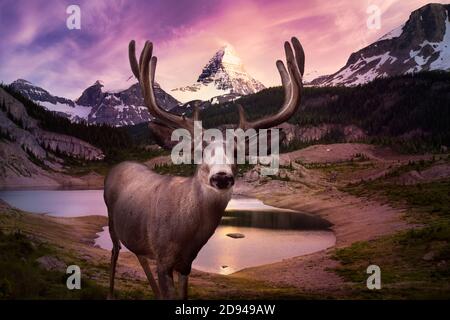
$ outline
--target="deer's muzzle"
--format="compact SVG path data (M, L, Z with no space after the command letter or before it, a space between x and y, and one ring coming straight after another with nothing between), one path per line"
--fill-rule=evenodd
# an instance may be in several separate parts
M210 185L218 189L227 189L231 188L234 184L234 176L225 172L219 172L211 176L210 181Z

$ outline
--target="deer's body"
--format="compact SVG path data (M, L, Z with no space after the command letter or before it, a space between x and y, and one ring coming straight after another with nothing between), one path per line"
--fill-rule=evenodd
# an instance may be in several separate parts
M110 287L109 297L113 297L115 271L121 243L136 255L156 296L165 299L173 299L177 297L173 276L174 271L178 273L179 298L187 298L188 278L192 263L198 253L214 232L231 197L236 168L233 164L232 155L226 155L227 148L220 139L207 142L212 155L197 167L196 174L191 178L161 176L143 165L131 162L124 162L111 169L105 180L104 197L108 210L110 233L113 245L111 260ZM135 53L135 42L131 41L129 47L130 66L141 87L145 103L150 113L157 120L150 122L150 128L160 142L169 137L173 129L180 128L186 130L194 137L194 127L200 113L195 106L192 118L173 114L158 106L153 89L157 59L152 54L153 44L147 41L138 62ZM297 38L292 38L293 52L290 43L285 43L287 69L279 59L276 64L280 74L285 93L285 101L278 113L251 122L246 120L243 108L239 106L239 128L244 130L270 128L288 120L298 109L304 69L304 52ZM149 264L149 259L155 259L158 281L156 282Z
M113 168L109 173L105 181L105 190L104 195L108 210L110 232L115 235L122 244L135 254L156 260L160 269L173 270L185 275L190 274L191 264L200 250L214 232L231 197L231 188L226 190L217 190L202 183L201 178L198 174L191 178L163 176L153 172L147 167L141 164L130 162L124 162Z

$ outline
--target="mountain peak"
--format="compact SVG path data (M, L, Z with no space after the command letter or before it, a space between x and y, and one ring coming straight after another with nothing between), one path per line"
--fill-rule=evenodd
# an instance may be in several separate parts
M205 66L202 71L197 80L197 82L207 83L210 82L211 78L212 77L219 72L230 73L240 73L244 75L246 74L246 72L241 61L233 47L228 44L219 49L213 56Z
M95 83L83 91L81 96L76 100L76 103L83 106L87 106L91 107L99 104L100 102L103 98L105 94L102 90L103 85L99 79Z
M16 91L19 92L23 95L29 99L42 105L47 102L54 104L60 103L61 104L66 104L73 108L74 102L69 99L53 95L46 90L34 84L27 80L23 79L18 79L14 81L9 85Z
M96 80L96 82L91 86L97 86L104 87L104 84L102 80Z
M12 84L21 84L32 85L32 83L30 81L23 79L20 78L11 83Z
M369 82L377 78L434 70L450 70L450 4L445 5L432 3L424 6L412 12L407 21L368 46L356 52L351 54L345 66L332 75L319 77L311 82L312 85L327 86L342 85L353 86Z
M173 89L171 94L181 102L188 102L194 100L204 100L202 101L212 100L216 97L221 97L213 101L227 101L238 97L244 95L255 93L265 88L263 84L247 73L241 60L232 46L229 44L223 46L217 51L203 68L197 80L193 85L180 88Z
M222 62L223 63L242 66L242 64L241 60L237 54L234 48L229 44L227 44L220 48L220 50L215 55L219 55Z

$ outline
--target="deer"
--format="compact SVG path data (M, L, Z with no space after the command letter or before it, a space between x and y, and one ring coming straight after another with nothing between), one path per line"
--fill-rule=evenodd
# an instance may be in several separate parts
M116 267L122 244L136 256L147 278L156 299L188 299L188 281L193 262L200 250L214 233L221 220L231 196L236 177L236 165L206 161L198 164L194 175L190 177L160 175L144 164L127 161L112 167L104 181L104 200L107 206L109 231L113 246L111 254L109 299L113 299ZM165 110L158 105L153 90L157 60L152 54L153 45L150 41L146 41L138 62L136 58L135 40L129 42L129 58L131 69L140 86L146 107L155 120L149 123L150 130L157 135L166 135L176 128L186 129L193 135L195 121L199 120L199 111L196 106L191 117L181 116ZM244 108L238 104L239 121L237 127L244 130L251 128L256 129L272 128L288 120L299 108L301 95L305 56L303 49L298 39L293 37L290 44L287 40L284 45L287 68L280 59L276 63L284 90L284 103L277 113L252 121L246 119ZM223 143L213 143L213 151L224 154L225 147ZM156 281L150 266L153 259L156 264ZM173 279L177 274L177 284Z

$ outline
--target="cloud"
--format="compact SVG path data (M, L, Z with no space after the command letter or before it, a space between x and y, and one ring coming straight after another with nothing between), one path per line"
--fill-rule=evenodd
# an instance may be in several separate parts
M137 39L139 49L147 38L155 42L155 53L158 57L157 81L167 90L176 87L192 83L208 60L220 46L226 43L232 44L240 56L249 72L268 86L279 85L279 77L275 67L275 60L283 57L283 42L295 34L302 41L307 57L306 70L325 74L334 72L343 66L351 53L374 41L405 21L411 12L428 2L421 0L384 0L359 1L337 0L331 1L307 0L303 1L291 0L270 1L266 0L240 0L140 1L111 0L107 1L77 1L81 9L82 30L67 30L66 23L68 1L45 1L3 0L0 5L0 35L2 42L0 53L1 81L10 82L20 77L27 79L48 89L53 93L74 98L87 86L101 78L110 89L125 88L131 84L127 53L128 42L132 39ZM382 13L381 30L369 30L366 25L367 14L365 9L372 4L379 6Z

